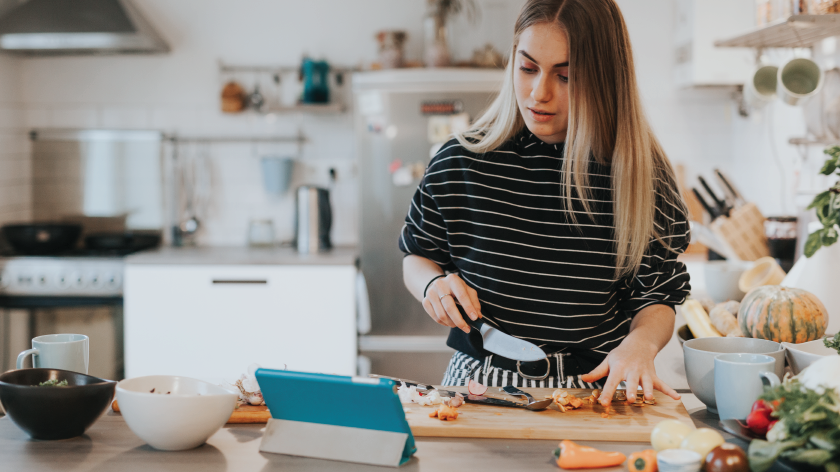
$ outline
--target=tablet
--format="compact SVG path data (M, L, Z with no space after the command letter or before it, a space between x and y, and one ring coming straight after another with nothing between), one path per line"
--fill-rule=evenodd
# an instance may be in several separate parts
M416 451L414 439L405 417L403 407L396 392L395 383L391 380L321 374L259 368L255 374L265 401L273 419L286 421L343 427L406 434L406 437L399 464L405 463Z

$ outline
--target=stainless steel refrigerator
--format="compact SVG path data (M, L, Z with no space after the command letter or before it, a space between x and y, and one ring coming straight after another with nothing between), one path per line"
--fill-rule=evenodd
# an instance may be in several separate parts
M399 69L353 74L356 143L360 169L360 269L363 275L369 304L360 307L360 374L373 373L436 383L440 382L453 351L444 344L449 329L434 323L404 286L402 272L402 254L398 248L398 239L413 195L436 147L446 140L449 132L467 125L469 119L476 119L491 102L500 88L503 76L502 70L458 69Z

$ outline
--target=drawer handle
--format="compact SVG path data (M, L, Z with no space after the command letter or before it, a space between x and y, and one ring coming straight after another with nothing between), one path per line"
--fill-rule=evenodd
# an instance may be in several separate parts
M264 279L252 279L254 280L236 279L232 280L226 279L216 279L212 280L212 284L229 285L264 285L268 283L268 281Z

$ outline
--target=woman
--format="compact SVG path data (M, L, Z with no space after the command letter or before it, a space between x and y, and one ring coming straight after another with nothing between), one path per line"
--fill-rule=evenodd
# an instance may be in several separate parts
M652 132L641 108L628 33L619 9L613 0L528 0L516 21L513 45L500 95L471 129L445 144L432 160L413 199L400 239L405 284L434 321L452 328L447 344L456 350L445 375L444 385L464 385L470 377L492 386L558 387L603 388L601 403L608 407L621 380L626 381L627 392L636 392L639 385L649 400L655 388L678 400L679 395L656 376L653 359L671 337L674 324L674 306L683 302L690 288L685 266L676 259L688 244L687 214L668 159ZM484 351L480 334L469 329L458 306L472 319L480 318L504 332L539 345L548 355L546 360L520 364Z

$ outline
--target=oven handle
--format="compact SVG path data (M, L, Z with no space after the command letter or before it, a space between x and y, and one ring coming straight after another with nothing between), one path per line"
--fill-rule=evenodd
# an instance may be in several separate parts
M213 279L212 282L213 285L267 285L269 280L265 279Z

